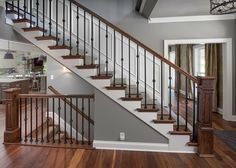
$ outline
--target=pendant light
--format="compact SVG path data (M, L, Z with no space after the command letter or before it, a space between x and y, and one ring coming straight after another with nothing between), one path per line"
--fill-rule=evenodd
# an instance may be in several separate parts
M9 40L8 43L8 51L5 53L4 58L5 59L14 59L13 55L9 50Z

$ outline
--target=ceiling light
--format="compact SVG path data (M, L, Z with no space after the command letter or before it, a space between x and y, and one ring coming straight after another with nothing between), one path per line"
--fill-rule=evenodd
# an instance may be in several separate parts
M236 0L210 0L210 13L214 15L219 15L226 14L235 13L236 11Z

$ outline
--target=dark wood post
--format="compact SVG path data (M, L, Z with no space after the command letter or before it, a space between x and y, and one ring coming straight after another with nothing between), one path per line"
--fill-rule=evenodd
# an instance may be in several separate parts
M22 89L16 88L12 88L10 89L4 90L6 98L5 102L6 108L6 125L4 135L4 143L10 143L19 142L20 140L20 135L19 120L19 116L17 108L17 98L21 90Z
M198 77L198 82L199 80L198 87L199 101L198 103L199 107L197 121L197 125L198 147L198 153L200 157L214 157L213 150L213 134L212 121L213 97L215 77Z

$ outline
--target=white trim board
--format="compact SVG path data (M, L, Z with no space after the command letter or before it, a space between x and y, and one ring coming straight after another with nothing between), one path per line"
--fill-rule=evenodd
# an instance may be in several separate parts
M97 149L116 150L135 151L140 151L155 152L159 152L178 153L196 153L196 151L194 150L184 150L182 151L176 150L177 151L173 150L173 151L169 149L169 145L165 143L151 143L135 142L117 141L110 141L94 140L93 143L93 147L95 147Z
M203 15L189 16L185 16L169 17L163 17L149 18L148 23L166 23L183 22L190 22L205 21L209 21L226 20L232 20L236 19L236 15L234 14L230 14L226 15Z
M188 39L168 40L164 40L164 55L167 60L168 58L168 47L169 45L182 44L192 44L211 43L222 43L223 45L224 58L223 61L223 91L224 89L223 96L223 119L227 120L228 121L236 121L236 117L233 116L233 91L232 93L233 87L233 53L232 55L233 49L232 42L232 38L216 38L214 39ZM168 90L165 85L164 90L164 95L167 94ZM168 99L164 97L164 102L168 104ZM165 83L169 80L166 78L163 79ZM167 72L166 68L165 71Z

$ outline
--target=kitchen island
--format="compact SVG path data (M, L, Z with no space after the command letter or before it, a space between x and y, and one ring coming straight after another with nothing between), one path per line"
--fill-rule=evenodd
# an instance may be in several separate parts
M29 84L30 80L28 79L20 79L4 78L0 78L0 102L1 104L4 98L5 100L5 93L3 91L10 88L21 88L21 93L24 94L28 94L29 92Z

